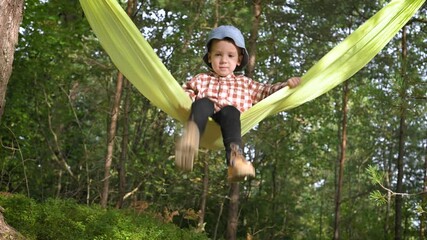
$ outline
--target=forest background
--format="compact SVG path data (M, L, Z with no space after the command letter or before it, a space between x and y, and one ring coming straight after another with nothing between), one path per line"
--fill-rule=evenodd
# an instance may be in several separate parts
M82 204L150 211L168 215L177 226L203 231L212 239L252 237L256 239L419 239L426 237L427 207L427 85L426 20L427 6L423 6L413 18L369 64L346 82L322 96L297 108L269 117L244 136L246 156L253 162L257 172L256 178L239 184L229 184L226 180L226 169L223 151L201 150L193 172L184 174L174 168L174 141L183 126L155 107L128 83L116 69L94 35L77 0L26 0L12 74L8 85L4 111L0 124L0 191L23 194L40 202L53 198L72 199ZM207 71L202 60L206 36L211 29L219 25L230 24L242 29L252 59L245 73L258 81L271 83L302 75L319 59L386 4L383 0L334 1L330 0L270 1L212 1L122 1L122 6L180 84L199 71Z

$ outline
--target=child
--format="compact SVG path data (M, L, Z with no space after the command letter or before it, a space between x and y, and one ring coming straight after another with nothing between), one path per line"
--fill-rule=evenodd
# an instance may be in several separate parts
M241 32L233 26L221 26L212 30L207 40L207 51L203 58L204 62L209 66L212 72L198 74L182 86L193 101L189 120L185 127L183 135L177 142L176 147L175 162L177 167L184 170L191 171L193 167L193 160L197 155L200 137L204 132L209 116L220 125L228 168L228 181L233 182L241 181L248 177L255 177L255 171L251 163L244 158L242 154L243 146L241 132L240 114L261 100L285 86L296 87L300 82L300 78L296 77L290 78L285 82L273 84L266 84L254 81L243 75L235 75L233 71L240 71L248 64L249 56Z

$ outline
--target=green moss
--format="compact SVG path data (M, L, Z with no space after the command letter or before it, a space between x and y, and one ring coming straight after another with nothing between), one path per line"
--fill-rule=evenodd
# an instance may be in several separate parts
M183 239L190 239L201 240L208 239L205 235L182 229L173 224L165 224L147 215L137 215L132 212L128 211L112 209L103 209L98 206L90 206L80 205L71 200L60 200L50 199L42 203L38 203L33 200L21 195L13 195L11 196L0 196L0 205L5 209L4 216L7 223L29 239L39 239L48 240L61 239L65 240L88 239L102 240L139 239L149 240L162 239L166 240Z

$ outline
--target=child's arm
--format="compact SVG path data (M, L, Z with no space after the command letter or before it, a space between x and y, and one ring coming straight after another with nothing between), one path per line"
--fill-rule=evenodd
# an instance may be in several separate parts
M182 86L183 89L187 94L193 102L194 102L198 93L198 82L199 80L198 75L196 75L189 80L185 82Z
M265 98L277 91L287 86L289 86L289 88L294 88L299 85L301 81L301 77L292 77L287 80L282 82L281 82L273 84L265 84L257 82L251 80L251 83L248 85L251 89L251 95L253 100L253 104L255 104Z

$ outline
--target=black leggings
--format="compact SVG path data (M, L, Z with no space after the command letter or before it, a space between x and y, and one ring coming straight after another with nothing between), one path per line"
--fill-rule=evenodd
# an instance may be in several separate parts
M223 108L218 112L214 113L214 105L212 101L207 98L203 98L193 102L191 110L190 120L194 121L198 127L201 135L202 135L206 127L207 122L209 117L212 117L213 120L220 125L222 135L223 139L223 143L226 151L227 164L229 164L231 148L229 144L234 143L238 145L242 148L241 126L240 117L240 111L233 106L227 106Z

